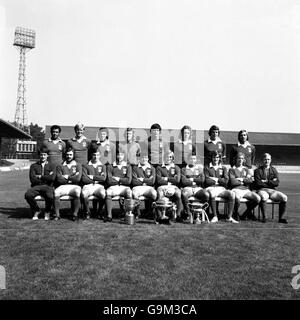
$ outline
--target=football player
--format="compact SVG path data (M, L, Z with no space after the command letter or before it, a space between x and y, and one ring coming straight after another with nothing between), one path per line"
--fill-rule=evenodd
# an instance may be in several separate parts
M262 215L262 222L266 222L266 201L269 199L279 202L279 223L287 223L287 220L283 216L285 216L288 197L283 193L277 190L276 189L280 183L277 169L271 165L272 159L270 153L265 153L262 157L262 165L254 171L254 179L255 181L254 186L256 189L258 194L261 198L260 207Z
M65 142L62 141L60 137L61 129L61 127L57 125L53 125L50 129L51 136L49 139L45 139L43 142L42 146L48 149L48 157L47 161L56 165L60 165L61 164L63 160L63 156L65 152L66 146Z
M253 212L253 211L260 201L261 200L259 195L251 190L251 186L254 180L249 168L245 164L245 156L243 152L238 152L236 159L236 165L229 169L229 184L232 190L235 194L235 201L234 216L236 220L239 220L239 215L238 210L240 205L240 201L243 197L249 201L246 204L247 208L241 217L242 220L248 218L252 220L257 220Z
M73 221L78 221L78 213L80 206L80 199L81 189L80 184L82 173L82 165L74 160L74 150L70 147L66 149L65 158L66 159L62 164L57 166L56 183L56 188L54 191L54 202L55 216L55 220L60 220L60 197L63 196L68 195L73 197L74 208L72 208L73 213L72 218Z
M55 179L56 173L56 165L47 161L49 150L45 146L41 146L39 153L39 161L31 165L30 168L29 175L31 184L31 188L27 190L25 194L25 198L29 205L33 213L33 220L37 220L41 212L36 200L35 201L35 197L39 195L45 199L45 212L44 219L49 221L51 208L53 204L53 183Z
M81 192L81 198L83 203L84 209L85 214L87 219L90 219L91 213L89 207L89 196L96 196L98 199L100 205L98 211L99 215L101 214L101 210L104 204L104 201L106 196L106 192L104 186L106 179L107 175L106 170L106 166L101 163L100 158L100 154L98 150L94 148L91 153L92 153L92 159L86 164L82 165L82 184L83 184Z
M140 143L135 142L134 139L134 130L131 128L127 128L125 133L126 137L126 142L122 144L122 149L123 149L125 153L127 158L125 159L132 165L137 165L138 163L138 157L140 156L141 148L139 144Z
M108 216L104 217L104 222L112 222L112 206L113 208L112 198L116 196L120 196L128 199L132 199L132 191L130 187L132 179L132 166L125 161L125 153L122 148L119 147L117 150L117 160L111 164L107 164L107 184L108 188L106 191L106 198L105 202L106 202L107 215Z
M204 142L204 166L208 166L210 163L212 158L211 157L213 152L218 152L221 156L221 160L223 163L226 157L226 147L225 143L221 140L219 136L220 134L220 130L218 126L214 125L210 127L208 134L209 134L209 138L205 141Z
M189 198L192 196L198 199L202 203L209 202L209 194L204 188L205 177L203 171L203 167L197 164L197 157L195 153L191 153L189 157L188 164L181 169L181 184L183 188L182 191L182 200L184 208L188 215L191 224L193 221L193 217L189 207Z
M228 173L226 167L221 164L221 155L216 151L211 151L211 161L209 165L204 168L205 180L206 189L210 195L210 202L212 211L214 216L210 222L214 223L218 222L218 219L216 209L216 202L215 197L221 197L227 200L228 204L228 216L226 220L227 222L236 223L240 223L232 217L234 208L235 198L235 192L226 189L229 179Z
M175 202L176 206L176 222L182 222L183 220L181 214L182 210L181 191L179 188L181 177L180 168L174 164L174 153L170 150L164 154L164 163L156 168L157 184L158 188L157 189L158 199L165 197L169 198ZM174 220L174 217L171 218Z

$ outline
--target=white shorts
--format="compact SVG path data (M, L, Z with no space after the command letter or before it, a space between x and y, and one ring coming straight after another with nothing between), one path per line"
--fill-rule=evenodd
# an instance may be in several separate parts
M264 188L261 189L257 191L257 192L260 197L261 197L262 201L265 201L269 199L270 198L271 200L281 202L281 201L286 202L287 202L288 199L286 195L283 193L274 189Z
M137 186L132 189L132 190L134 198L137 198L141 196L145 196L145 197L154 199L155 200L157 196L157 192L156 191L153 187L149 186Z
M157 190L158 192L163 191L163 193L164 193L166 197L170 197L174 195L177 189L178 190L180 189L176 186L172 185L164 185L159 187L158 188Z
M97 196L95 197L105 198L106 193L105 190L104 186L100 184L87 184L82 187L82 191L81 191L84 197L88 197L92 195Z
M185 187L181 190L187 192L190 198L190 196L192 196L198 192L199 191L204 189L200 187Z
M222 192L226 191L225 187L219 186L213 186L206 188L206 189L212 198L218 197Z
M54 195L55 197L59 197L67 195L75 197L80 197L81 189L81 187L77 185L68 184L66 185L62 185L58 187L54 190Z
M244 198L244 197L247 193L251 193L252 192L248 189L241 189L235 188L231 190L235 193L236 198L239 199Z
M129 189L131 193L131 191L130 187L126 186L118 185L114 185L116 186L112 186L107 189L107 195L110 195L111 197L118 196L125 196L127 192L128 188Z

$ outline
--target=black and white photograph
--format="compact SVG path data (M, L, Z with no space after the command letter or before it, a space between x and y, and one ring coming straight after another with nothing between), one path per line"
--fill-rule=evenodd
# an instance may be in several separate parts
M199 318L206 301L300 300L300 0L0 0L0 300L94 301L92 319L150 317L175 315Z

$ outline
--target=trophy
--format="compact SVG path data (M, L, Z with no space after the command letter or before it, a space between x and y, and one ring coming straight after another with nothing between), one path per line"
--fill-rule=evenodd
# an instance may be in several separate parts
M176 218L176 205L166 197L165 196L155 202L153 202L153 207L155 210L154 215L154 219L156 224L161 223L165 223L170 224L170 218L166 215L166 211L169 209L172 209L172 216L175 220Z
M210 223L209 219L206 213L205 209L208 208L209 204L207 202L203 203L201 203L197 201L190 201L188 205L192 214L192 219L194 224L200 224L206 220L207 220L208 223ZM201 221L200 218L200 213L201 215Z
M136 206L140 205L140 200L134 199L127 199L121 198L120 201L120 203L123 207L125 211L125 218L124 220L126 224L133 225L135 222L135 217L133 213L132 213Z

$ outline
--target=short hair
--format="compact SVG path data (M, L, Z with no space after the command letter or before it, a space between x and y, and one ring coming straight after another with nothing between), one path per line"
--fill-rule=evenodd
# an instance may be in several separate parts
M152 124L150 128L150 130L157 129L160 131L162 130L160 125L157 123L153 124Z
M134 140L134 129L130 127L127 127L124 133L124 137L126 141L127 139L127 132L130 132L130 130L133 134L132 140Z
M208 133L210 137L212 131L217 130L218 130L218 134L220 134L220 130L218 126L214 125L213 124L210 128Z
M38 152L39 156L41 153L45 153L49 154L49 149L45 146L42 145L39 149Z
M169 150L164 154L164 157L172 157L173 162L175 158L174 153L173 151Z
M242 133L246 133L247 135L247 142L249 140L249 136L248 132L244 129L243 129L239 131L238 134L238 140L240 143L240 136Z
M192 128L190 126L186 125L184 125L181 129L181 138L183 141L184 135L184 130L187 129L190 131L190 139L192 136Z
M74 130L79 129L80 129L84 130L85 128L84 124L83 124L80 122L79 122L74 126Z
M110 138L109 137L109 131L107 127L100 127L99 130L99 132L104 131L108 134L107 135L106 139Z
M96 145L92 145L90 150L90 154L93 154L99 152L98 147Z
M268 156L270 156L272 158L271 154L269 153L265 153L262 155L262 159L263 159Z
M239 152L236 154L235 161L236 164L238 157L243 156L244 159L243 164L245 164L246 160L245 154L242 152Z
M53 130L58 129L60 134L61 130L61 127L58 125L52 125L50 128L50 130L51 134Z
M74 154L74 150L72 146L68 146L65 151L65 154L69 152L73 152Z
M222 159L222 155L217 151L212 151L210 155L211 161L214 157L219 156L219 163L221 163Z

